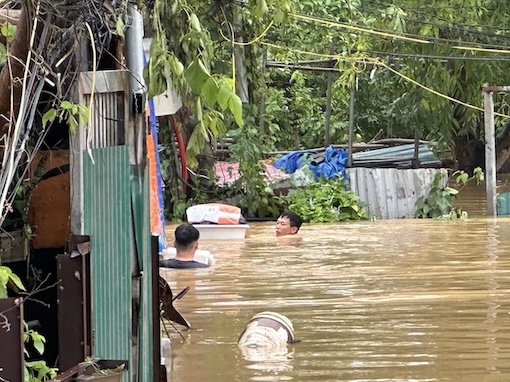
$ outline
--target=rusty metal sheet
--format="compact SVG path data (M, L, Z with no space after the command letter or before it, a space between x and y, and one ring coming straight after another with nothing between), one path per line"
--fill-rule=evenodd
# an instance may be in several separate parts
M3 349L0 353L0 380L15 381L23 381L24 370L23 337L23 306L20 302L20 298L6 298L0 300L0 344L9 344L9 350Z
M69 254L57 255L57 276L59 281L58 290L58 325L59 361L59 370L65 370L71 368L84 360L91 352L90 307L90 291L89 268L90 236L72 236L69 245Z

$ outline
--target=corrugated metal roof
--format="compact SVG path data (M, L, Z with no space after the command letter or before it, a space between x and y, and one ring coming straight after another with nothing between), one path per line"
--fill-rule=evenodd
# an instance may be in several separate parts
M366 167L377 167L410 168L414 157L415 145L413 144L405 144L396 146L372 150L354 153L352 154L353 166ZM427 144L420 144L418 151L418 158L421 166L428 167L441 167L442 163L433 152Z

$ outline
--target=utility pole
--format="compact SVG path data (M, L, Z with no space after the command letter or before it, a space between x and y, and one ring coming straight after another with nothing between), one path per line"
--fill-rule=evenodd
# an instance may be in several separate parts
M485 144L485 174L486 184L487 216L493 217L497 215L496 206L496 176L495 165L496 161L495 150L495 137L494 112L493 93L491 89L483 88L484 102Z

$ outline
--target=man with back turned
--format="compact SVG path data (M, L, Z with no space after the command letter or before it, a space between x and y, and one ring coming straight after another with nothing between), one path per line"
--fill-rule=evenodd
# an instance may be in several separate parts
M198 246L198 242L200 234L198 230L191 224L187 223L183 223L176 228L175 233L175 240L174 244L176 251L175 257L167 260L160 260L159 264L161 267L182 269L189 268L206 268L210 265L193 260Z

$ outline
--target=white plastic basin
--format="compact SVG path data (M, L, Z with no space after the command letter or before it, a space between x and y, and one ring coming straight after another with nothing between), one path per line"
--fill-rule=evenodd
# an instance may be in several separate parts
M244 239L246 236L246 231L249 227L249 224L227 225L201 224L193 224L193 226L199 230L200 234L200 240L221 240Z

